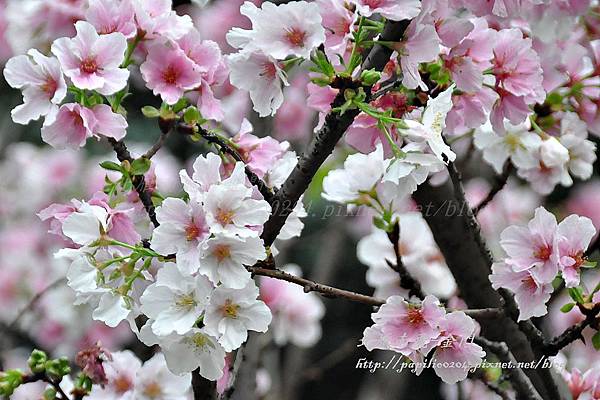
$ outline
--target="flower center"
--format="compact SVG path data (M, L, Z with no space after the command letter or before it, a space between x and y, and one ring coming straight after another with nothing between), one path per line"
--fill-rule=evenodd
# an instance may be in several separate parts
M216 214L216 220L223 226L227 225L231 223L235 214L234 212L230 210L218 209L217 213Z
M363 3L371 8L376 8L380 6L382 4L383 0L362 0Z
M228 299L227 299L225 303L221 308L222 313L224 317L231 318L237 318L238 312L240 306L232 302L232 300Z
M414 307L410 307L407 313L406 320L412 325L421 325L425 321L420 308Z
M538 285L531 275L528 276L521 281L526 288L531 291L533 291L537 290Z
M123 375L119 375L115 380L114 383L114 387L116 392L121 394L125 393L131 389L133 385L131 381L128 377Z
M231 254L230 247L226 245L222 244L215 246L214 251L213 249L213 254L217 259L220 262L230 257Z
M292 28L286 31L286 37L289 43L296 47L304 47L305 44L306 32L297 28Z
M179 77L179 73L173 66L169 65L163 72L162 76L165 83L172 85L176 83Z
M187 241L192 241L196 239L200 236L200 230L196 225L192 223L191 225L187 226L185 230L186 236Z
M176 302L176 306L181 309L188 310L190 310L197 305L197 303L193 295L190 293L191 294L187 294L179 296Z
M262 69L261 76L269 79L270 80L274 80L276 76L276 72L277 72L275 64L270 62L266 62L268 63L263 64Z
M573 268L579 268L586 262L586 258L584 255L583 251L580 251L575 254L571 255L571 258L575 261L575 265L574 263Z
M50 96L53 96L56 91L57 87L57 83L54 79L50 78L48 78L48 80L41 86L41 90L46 93Z
M212 344L208 338L204 334L200 333L197 333L187 339L187 342L193 346L197 350L201 350L208 345L212 345Z
M73 125L74 125L77 127L83 127L84 123L83 119L80 114L74 111L70 111L70 116L72 120Z
M541 260L545 261L549 260L550 256L552 253L552 247L550 246L546 245L539 248L538 249L534 254L535 257Z
M95 59L93 58L85 58L87 59L82 60L80 66L80 70L85 73L90 74L95 73L98 69L98 67Z
M153 399L154 398L158 398L162 396L162 390L159 384L158 383L153 381L146 385L143 392L145 396L146 396Z

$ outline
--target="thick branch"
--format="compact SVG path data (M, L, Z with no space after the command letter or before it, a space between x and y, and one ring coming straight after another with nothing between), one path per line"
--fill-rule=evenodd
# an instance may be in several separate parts
M525 374L521 368L517 368L517 361L510 351L507 345L503 342L493 342L481 337L479 337L474 339L474 341L495 354L502 363L508 363L512 367L506 368L506 372L509 377L514 389L517 393L519 399L536 400L542 400L542 398L537 391L526 374Z
M151 193L146 189L145 179L143 175L135 175L133 179L132 183L150 219L156 228L160 225L156 218L156 214L154 205L152 201ZM108 138L109 143L111 144L120 162L127 161L131 163L134 160L124 142L116 140L112 138Z
M488 278L493 260L487 249L476 220L466 200L458 172L451 163L449 170L451 180L438 187L433 187L427 184L422 184L413 196L430 228L439 247L457 283L462 298L469 308L497 308L505 305L508 309L514 305L514 300L508 292L502 291L503 296L493 289ZM533 361L536 355L528 339L513 319L508 317L482 321L482 335L492 340L506 342L517 360L526 362ZM546 371L538 371L530 368L526 372L540 394L546 399L560 399ZM523 321L522 327L534 326L530 321Z
M357 109L347 110L343 115L332 112L327 115L324 126L319 130L299 160L296 166L274 198L272 215L265 225L262 237L266 245L270 246L275 240L289 215L296 205L299 199L306 190L318 170L325 160L333 151L337 143L359 113ZM392 49L379 45L375 45L370 52L363 65L363 70L373 69L381 71L389 60L392 53ZM400 41L410 21L404 21L398 22L388 21L381 36L381 41ZM340 107L345 101L344 96L344 90L356 85L356 82L340 81L339 92L332 104L332 108ZM366 87L365 91L370 98L370 87Z

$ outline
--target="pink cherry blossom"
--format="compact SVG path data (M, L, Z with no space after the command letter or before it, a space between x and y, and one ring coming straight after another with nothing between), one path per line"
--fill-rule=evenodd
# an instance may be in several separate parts
M107 34L115 32L119 32L129 39L133 38L137 32L137 27L135 23L133 3L129 0L90 0L88 9L86 12L86 20L93 25L99 34Z
M25 124L42 116L46 116L49 120L53 119L58 110L58 106L65 97L67 88L59 63L56 58L44 56L35 49L30 49L27 55L19 55L8 60L4 72L5 79L11 87L22 89L24 103L14 108L11 113L14 122Z
M146 83L147 87L151 89L155 95L160 95L165 102L169 104L174 104L183 96L186 91L194 89L198 87L202 84L202 79L201 72L193 61L187 57L185 52L175 44L171 43L156 43L148 49L148 55L145 61L140 67L140 71Z
M529 222L527 226L511 226L505 229L502 233L500 242L508 257L505 262L512 266L516 272L530 270L541 282L548 283L552 281L558 272L558 252L556 232L557 228L557 222L554 216L542 207L538 207L535 211L535 217Z
M197 97L197 105L203 117L208 119L221 120L224 118L222 102L216 98L212 87L222 85L227 78L228 68L222 56L220 48L215 42L206 40L202 41L198 32L194 29L178 40L179 46L194 63L202 78L201 84L197 91L188 93L188 97Z
M444 382L452 384L465 379L470 369L475 366L479 365L486 354L479 345L475 344L471 340L478 330L475 322L463 312L458 311L447 314L441 322L439 328L441 332L433 357L435 360L434 369L437 375L441 377ZM448 363L449 367L444 367L442 363Z
M257 49L269 56L279 60L291 55L308 58L312 50L325 41L325 31L323 27L318 5L314 3L308 3L304 1L299 1L278 5L268 2L263 3L260 9L247 0L240 9L241 13L249 18L252 22L252 30L243 30L235 27L228 33L227 40L234 47L250 50Z
M559 263L561 271L567 287L573 287L579 285L580 275L580 270L586 261L585 252L592 239L596 234L596 230L592 222L589 218L575 215L570 215L559 224L557 229L558 241Z
M227 60L231 71L230 78L231 84L240 89L248 91L253 104L254 110L258 112L260 117L264 117L270 115L274 115L283 102L283 96L282 85L288 85L287 79L279 63L272 58L267 56L260 52L244 51L228 56Z
M101 136L108 137L118 140L122 139L126 133L127 123L125 119L122 115L114 113L109 106L102 104L97 105L90 109L82 106L76 103L69 103L61 106L54 121L51 123L42 127L42 139L47 143L56 148L62 149L67 147L76 149L85 145L87 139L92 136L99 137Z
M178 15L172 8L172 0L136 0L133 2L135 13L135 18L138 28L144 38L149 39L155 39L162 37L174 40L179 39L193 28L193 23L189 15Z
M208 226L206 221L204 212L200 206L193 202L186 204L183 200L174 198L167 198L157 210L157 218L161 225L154 230L151 242L152 248L164 254L171 254L177 252L177 265L180 270L185 273L193 273L198 270L200 261L200 247L208 237Z
M337 55L343 56L347 51L354 23L356 22L357 14L350 11L343 3L336 0L316 0L319 7L322 19L322 23L325 30L325 52L328 56L331 62L335 65L340 64Z
M418 305L408 303L401 296L393 296L387 299L386 303L375 313L372 316L375 326L381 333L385 341L390 348L407 356L427 345L434 339L438 337L439 333L437 328L445 313L438 300L433 296L429 295L423 300L422 304ZM369 346L366 342L365 345L370 350Z
M440 51L440 40L434 27L433 26L424 24L417 18L412 21L407 30L406 35L406 39L395 46L400 56L400 63L403 74L402 84L410 89L415 89L419 87L426 92L427 87L421 78L418 69L420 63L433 61L437 59Z
M252 130L252 125L246 120L244 120L239 134L232 139L238 147L238 150L244 161L254 172L262 176L267 172L289 147L289 143L285 142L281 143L270 137L260 138L251 134Z
M518 320L525 320L534 317L539 317L545 315L548 311L546 305L554 289L551 282L542 282L529 270L516 271L515 267L502 262L492 264L492 274L488 277L492 283L493 289L504 288L511 290L515 295L515 300L519 309L519 315Z
M418 15L421 7L419 0L351 0L351 3L355 4L359 13L364 16L367 17L377 13L388 19L397 21L414 18Z
M104 95L111 95L124 88L129 76L129 71L119 67L124 60L127 43L125 36L119 32L99 36L95 29L89 22L80 21L75 24L77 35L73 38L59 38L52 45L52 52L59 60L65 75L69 77L75 86L81 89L95 90Z

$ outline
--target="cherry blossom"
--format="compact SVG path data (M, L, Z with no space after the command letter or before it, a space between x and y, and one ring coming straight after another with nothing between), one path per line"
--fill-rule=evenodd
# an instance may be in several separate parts
M154 230L150 244L153 249L164 254L170 254L177 253L177 265L180 270L185 273L192 273L198 270L200 262L200 249L202 245L208 237L208 226L203 209L199 205L193 201L187 204L182 200L175 198L167 198L156 211L157 220L162 224Z
M326 176L323 182L324 191L322 196L328 200L343 203L357 203L370 202L369 195L375 188L376 185L385 172L388 162L383 157L383 150L380 144L375 151L367 155L361 154L356 154L348 156L344 163L344 168L332 171Z
M389 0L351 0L352 3L356 5L358 12L362 15L367 17L379 12L383 17L396 21L414 18L418 15L421 6L419 2L415 0L403 0L399 1Z
M260 9L247 0L240 8L241 13L249 18L252 22L252 30L244 30L235 28L227 34L227 40L234 47L259 50L266 55L279 60L291 55L305 58L309 57L312 50L325 41L325 33L317 4L300 1L277 5L266 1Z
M257 236L258 232L249 228L253 226L260 226L268 219L271 209L268 203L263 200L257 200L248 198L252 191L243 185L214 185L207 191L204 203L207 221L213 234L238 235L242 237Z
M446 116L452 107L451 96L455 86L451 86L435 98L430 98L428 101L422 116L421 121L406 119L405 122L408 126L406 133L409 138L418 141L425 141L428 145L433 153L442 161L446 163L456 159L456 155L444 141L442 134L445 127Z
M262 117L269 115L274 115L283 102L283 96L282 85L288 85L287 79L279 63L274 59L258 51L245 50L228 56L227 61L231 72L229 77L232 84L238 88L249 92L255 110Z
M97 32L101 34L109 34L115 32L119 32L129 39L133 38L137 33L137 28L135 24L133 2L130 0L117 1L115 0L90 0L89 7L86 12L85 19L96 28Z
M266 253L262 241L256 237L251 237L242 238L235 236L222 236L218 235L208 240L207 240L202 249L202 257L203 261L200 266L199 272L205 275L215 284L221 282L225 285L231 288L238 289L244 288L251 278L250 273L245 269L244 265L253 265L257 261L266 258Z
M84 146L88 138L93 137L107 137L119 140L123 138L126 134L127 122L123 116L113 112L109 106L103 104L99 104L90 109L82 106L76 103L68 103L62 105L53 121L42 127L41 131L43 140L52 146L59 149L70 148L76 149Z
M188 279L175 268L166 267L159 270L156 282L148 287L140 299L141 303L141 311L155 320L151 326L153 331L156 335L165 336L173 332L184 334L191 329L206 307L213 288L212 284L204 277L200 276Z
M7 61L4 71L4 75L7 82L11 87L23 89L23 104L16 107L10 112L14 122L27 125L31 120L35 120L42 116L46 116L48 121L52 121L58 111L58 106L66 96L66 84L59 64L56 58L44 56L35 49L30 49L26 55L16 56Z
M517 271L515 266L500 262L492 264L492 273L490 276L490 280L494 289L503 288L511 290L515 295L515 300L519 309L519 320L524 320L545 315L547 312L546 304L550 298L553 288L551 282L542 282L535 276L531 270L525 270Z
M168 366L171 371L176 374L181 375L199 368L200 375L210 380L217 380L222 376L225 363L225 351L215 338L209 335L202 330L197 328L193 328L184 335L170 339L170 343L164 347L164 355Z
M472 366L479 365L486 354L479 345L471 342L470 339L474 336L478 329L475 322L463 312L459 311L447 314L440 324L441 335L432 357L435 359L434 368L437 375L446 383L455 383L464 380ZM446 363L451 367L444 367L442 363Z
M71 79L74 85L81 89L97 90L100 94L109 95L114 94L125 87L129 76L129 71L119 67L124 60L127 43L125 36L120 31L104 35L98 35L95 28L87 22L81 20L75 24L78 35L71 39L67 38L59 38L52 45L52 53L57 57L66 76Z
M553 214L547 211L544 208L540 207L535 210L535 217L525 226L511 226L505 229L502 233L500 242L508 257L506 262L512 266L516 272L530 270L541 281L547 283L551 282L558 272L558 252L556 232L557 226L557 221Z
M557 230L558 242L557 244L559 256L559 263L563 278L567 287L577 286L580 281L580 270L586 261L584 254L593 237L596 235L596 230L591 220L588 218L575 215L570 215L559 223Z
M202 83L202 78L201 73L197 66L186 54L182 49L172 43L155 43L148 50L148 55L144 63L140 66L140 70L148 88L152 89L155 94L161 96L163 100L169 104L174 104L183 96L185 92L199 87Z
M254 282L250 281L243 289L231 289L223 287L216 288L212 294L204 319L207 333L219 338L219 342L226 351L231 351L239 347L247 338L247 330L266 332L271 321L271 312L264 302L256 300L259 291Z

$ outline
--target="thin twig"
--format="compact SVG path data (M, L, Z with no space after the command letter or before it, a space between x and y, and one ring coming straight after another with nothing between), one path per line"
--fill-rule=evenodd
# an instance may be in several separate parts
M537 391L527 376L521 368L517 368L518 363L510 351L507 345L503 342L496 342L490 341L482 337L474 337L474 342L489 350L497 356L502 363L508 363L510 368L506 368L506 372L511 382L513 387L517 393L519 399L536 400L542 400L542 398Z
M600 312L600 303L596 303L591 309L579 308L586 315L584 320L568 328L561 334L545 342L543 349L546 356L554 356L563 348L578 339L583 339L582 333L585 328L597 324L597 317Z
M222 138L219 136L211 133L200 126L198 126L200 135L210 143L218 145L220 149L220 151L229 155L236 161L245 163L245 161L238 151L234 148ZM274 194L272 189L255 173L245 164L245 172L248 179L252 185L256 186L259 191L263 196L266 201L272 204ZM183 132L187 132L189 129L183 129ZM179 123L180 128L185 126Z
M421 299L425 297L420 284L417 280L413 278L406 268L402 261L402 257L399 246L400 236L400 229L399 222L396 221L391 231L387 233L387 235L394 249L396 260L396 264L388 262L388 265L398 273L400 278L400 286L409 291L409 296L415 296Z
M146 187L144 175L134 175L132 183L152 223L156 228L160 225L157 219L154 205L152 201L152 196ZM109 143L111 144L120 162L127 161L131 163L134 160L124 142L116 140L112 138L108 138Z
M486 207L505 186L513 170L512 163L507 163L502 174L495 177L494 183L491 189L488 194L472 211L474 215L478 215L479 212Z
M287 281L302 286L303 286L305 293L316 292L326 297L333 298L343 298L352 301L374 306L381 306L386 302L380 299L346 290L336 288L293 275L277 269L269 269L261 267L250 266L246 269L255 275L270 277Z
M44 295L58 286L62 284L66 283L66 278L61 278L56 280L35 295L23 309L19 313L7 328L12 329L16 328L18 324L23 317L29 310L33 309L40 300Z
M147 159L151 159L163 146L168 136L170 131L168 131L165 133L161 132L161 133L158 139L153 145L142 157Z

